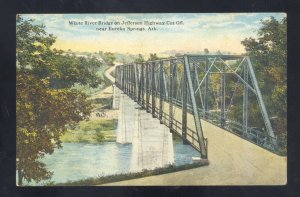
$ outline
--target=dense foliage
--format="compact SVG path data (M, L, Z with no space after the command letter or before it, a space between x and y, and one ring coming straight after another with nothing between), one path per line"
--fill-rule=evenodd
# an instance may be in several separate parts
M266 106L269 111L275 132L280 139L283 140L282 146L283 151L286 151L287 125L287 21L286 17L279 21L272 17L268 20L261 20L262 25L258 32L258 38L246 38L242 43L251 59L262 91L266 102ZM255 120L255 117L251 118Z
M144 55L138 54L138 58L136 58L135 62L136 62L140 63L145 61L144 57L142 56Z
M152 61L160 59L159 58L156 53L152 53L154 54L150 53L150 55L148 59L148 61Z
M113 54L115 53L110 52L106 52L103 54L103 58L105 62L109 65L113 65L113 64L116 59L115 55Z
M60 136L65 132L67 128L72 128L81 120L88 119L91 109L91 102L87 100L87 95L71 87L75 84L88 85L95 88L100 82L96 75L96 71L102 64L94 58L77 57L51 48L56 39L53 35L47 33L43 25L36 25L30 20L25 20L17 15L16 38L17 65L16 102L17 124L17 153L16 153L18 177L19 179L18 184L22 185L23 179L39 181L50 178L51 174L40 160L44 155L53 153L55 147L61 147L61 143Z

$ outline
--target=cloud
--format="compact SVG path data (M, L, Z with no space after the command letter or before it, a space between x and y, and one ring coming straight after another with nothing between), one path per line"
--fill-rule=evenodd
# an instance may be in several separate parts
M203 28L223 28L229 26L238 25L243 27L246 26L246 23L237 21L233 21L231 22L215 23L209 23L204 25Z
M36 14L24 15L25 17L34 19L38 23L43 23L46 27L47 32L56 35L58 38L56 45L57 48L67 49L71 48L75 50L87 50L96 51L100 50L107 51L115 51L142 53L171 50L189 50L197 51L207 48L213 51L225 49L237 53L243 53L244 49L240 42L247 37L254 36L256 31L260 26L260 20L271 14L269 13L232 13L218 14L214 13L210 14L175 14L169 13L167 14L58 14ZM69 21L108 21L112 22L117 21L176 21L183 21L185 25L179 26L157 26L158 31L148 32L115 32L111 31L101 32L95 30L96 26L78 25L70 25ZM280 18L280 14L272 14Z

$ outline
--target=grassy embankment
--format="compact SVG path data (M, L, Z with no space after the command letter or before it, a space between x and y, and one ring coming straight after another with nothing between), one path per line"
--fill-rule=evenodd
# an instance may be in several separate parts
M60 139L64 142L81 142L90 143L107 142L116 141L116 136L115 131L117 128L117 119L101 118L100 117L96 119L91 119L87 121L80 121L78 127L74 129L69 129ZM74 87L81 90L85 92L86 94L91 96L96 93L103 91L106 87L110 85L110 81L105 77L104 73L110 66L103 66L97 73L99 77L102 81L102 85L97 88L91 88L84 86L80 86ZM110 109L112 102L111 98L97 98L92 100L93 106L93 110L106 109Z
M157 168L153 170L143 170L142 172L130 173L118 174L106 176L100 176L93 178L89 178L81 180L75 181L70 181L63 183L59 183L55 184L51 183L48 183L49 186L89 186L98 185L115 182L127 180L140 178L157 175L169 173L179 171L195 168L208 165L210 163L206 160L204 160L199 163L187 164L179 166L170 165L169 167L161 168Z
M60 139L64 142L80 142L93 143L104 142L115 141L116 139L115 131L117 127L117 120L115 119L108 119L110 120L102 119L98 119L100 120L96 120L82 121L80 122L79 127L73 130L68 130Z

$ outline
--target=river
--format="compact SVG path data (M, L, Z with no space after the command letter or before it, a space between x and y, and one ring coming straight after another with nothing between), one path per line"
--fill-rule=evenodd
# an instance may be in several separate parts
M87 178L108 175L123 173L128 173L130 169L131 154L132 148L132 144L121 144L114 142L106 142L95 144L87 143L64 143L63 148L55 150L53 154L45 156L41 161L45 163L48 170L54 172L52 178L49 180L38 183L32 182L23 184L26 185L44 185L50 182L56 183L60 183L68 181L74 181ZM175 165L180 165L190 163L192 163L192 157L199 156L198 152L188 145L184 145L180 142L173 140Z

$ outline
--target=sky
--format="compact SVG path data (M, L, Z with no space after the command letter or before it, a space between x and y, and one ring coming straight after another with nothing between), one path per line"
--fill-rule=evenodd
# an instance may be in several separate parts
M249 37L256 37L259 27L261 27L261 20L267 20L272 16L279 20L287 15L284 13L191 13L188 14L172 13L166 14L22 14L21 16L26 19L33 19L35 24L44 24L47 32L55 35L57 39L53 47L57 49L77 51L84 52L84 51L91 52L105 51L136 54L163 53L167 51L195 52L202 51L206 48L210 51L227 51L236 54L240 54L245 52L243 45L241 45L241 41ZM148 25L144 23L146 21L175 23L171 25ZM129 22L141 22L141 25L122 25L122 21ZM128 31L127 27L132 28L145 28L145 31ZM107 28L115 28L120 27L125 29L125 31L112 31ZM111 22L113 25L99 25L98 21L105 22ZM78 25L71 25L69 21L73 21L84 24ZM96 25L87 25L84 21L95 22ZM106 28L106 31L99 31L99 28ZM149 27L155 27L156 30L148 30Z

